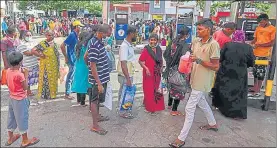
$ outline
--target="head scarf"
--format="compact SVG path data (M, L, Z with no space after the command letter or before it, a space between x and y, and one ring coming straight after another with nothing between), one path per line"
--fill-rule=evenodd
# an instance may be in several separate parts
M236 30L233 34L232 39L233 42L245 43L245 35L244 31L240 30Z

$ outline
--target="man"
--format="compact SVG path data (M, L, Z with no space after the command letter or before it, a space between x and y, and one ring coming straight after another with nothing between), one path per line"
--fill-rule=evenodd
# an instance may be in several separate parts
M73 30L66 39L61 45L60 47L65 58L65 62L68 66L69 68L69 72L68 72L65 85L66 89L65 95L65 99L69 99L70 100L74 99L74 97L70 96L71 90L71 85L74 73L74 64L76 59L75 52L75 45L77 44L78 40L78 35L81 29L84 25L78 20L77 20L72 23L73 27ZM80 100L77 100L78 103L80 103ZM67 46L67 51L65 47L65 46Z
M192 91L185 108L186 114L184 125L182 130L179 136L174 142L169 145L175 147L180 147L184 145L188 134L193 122L195 110L197 104L203 111L208 121L208 124L199 128L205 130L212 130L217 131L218 129L214 116L211 109L206 100L206 94L210 91L214 76L215 72L219 69L219 64L220 52L218 43L212 38L211 33L213 25L210 19L203 19L196 23L197 27L197 34L199 38L196 38L192 43L192 53L191 58L193 62L193 67L191 75L191 85Z
M10 28L9 26L7 30L7 34L1 41L1 49L2 57L4 65L4 69L8 69L10 66L9 62L8 64L8 59L7 59L10 52L15 51L17 47L15 46L15 42L14 38L16 35L16 27L14 26L10 26Z
M134 62L136 62L134 48L131 44L136 41L136 36L137 32L136 27L131 25L132 26L128 26L127 32L127 36L122 43L119 50L119 60L117 69L118 71L118 81L120 84L120 88L118 94L118 105L119 109L123 86L126 83L127 86L132 86L132 82L135 70L134 67ZM132 113L130 112L120 112L119 110L119 115L124 118L132 119L133 117Z
M216 31L213 36L214 39L219 43L220 47L221 50L224 46L225 44L226 43L231 41L231 36L234 32L236 29L236 24L232 22L227 22L229 23L225 23L223 26L223 29L221 30Z
M101 103L105 102L105 96L107 87L107 83L110 81L110 77L108 59L104 45L103 40L106 36L108 34L109 26L105 24L100 26L99 27L96 33L96 36L91 39L88 44L88 50L84 57L86 62L87 61L88 61L89 69L89 81L93 86L92 90L90 94L90 99L91 105L90 107L92 115L93 120L93 124L90 130L100 135L104 135L107 134L107 131L99 126L98 122L110 120L107 116L101 116L99 113L99 103Z
M274 44L275 38L276 28L272 25L270 24L268 15L266 14L261 14L257 19L259 25L256 29L254 35L254 39L251 43L254 47L254 55L256 56L256 60L268 60L268 59L271 55L271 51ZM250 96L248 97L257 97L261 96L260 91L265 75L266 71L266 66L260 65L255 65L253 69L254 81L254 87L249 91L253 91L253 93L248 95Z

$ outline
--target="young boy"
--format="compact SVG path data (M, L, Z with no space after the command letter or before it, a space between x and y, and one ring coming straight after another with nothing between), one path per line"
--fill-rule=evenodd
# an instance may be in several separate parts
M8 118L8 126L7 124L8 132L8 140L5 145L8 146L15 142L16 140L20 138L21 133L22 137L21 147L25 147L33 145L39 142L39 139L35 138L29 139L27 135L29 113L28 113L30 102L28 98L27 99L28 77L28 72L26 69L22 69L21 67L23 59L23 55L19 52L13 52L8 55L8 61L11 66L7 71L7 84L9 89L10 95L9 103ZM20 134L15 134L13 133L14 131L18 126Z

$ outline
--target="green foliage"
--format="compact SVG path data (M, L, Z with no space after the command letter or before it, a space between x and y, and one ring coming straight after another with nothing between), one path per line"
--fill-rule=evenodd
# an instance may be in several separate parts
M256 2L258 3L254 3L255 9L256 7L259 11L260 9L260 12L268 14L272 5L270 3Z
M89 11L90 13L102 15L102 2L100 1L74 1L74 2L66 0L44 0L38 1L26 0L22 0L20 1L19 2L19 10L24 11L28 10L27 8L31 7L35 9L46 11L52 10L61 11L64 9L69 10L83 10L85 9Z

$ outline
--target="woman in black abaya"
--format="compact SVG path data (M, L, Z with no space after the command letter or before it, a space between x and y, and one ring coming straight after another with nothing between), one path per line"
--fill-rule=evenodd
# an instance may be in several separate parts
M221 64L216 78L215 85L213 101L213 105L218 108L221 113L227 117L238 119L247 119L247 104L248 82L248 77L247 68L253 66L255 58L252 47L245 43L245 35L243 31L239 30L236 30L233 35L232 42L226 43L224 47L221 52L220 62Z

